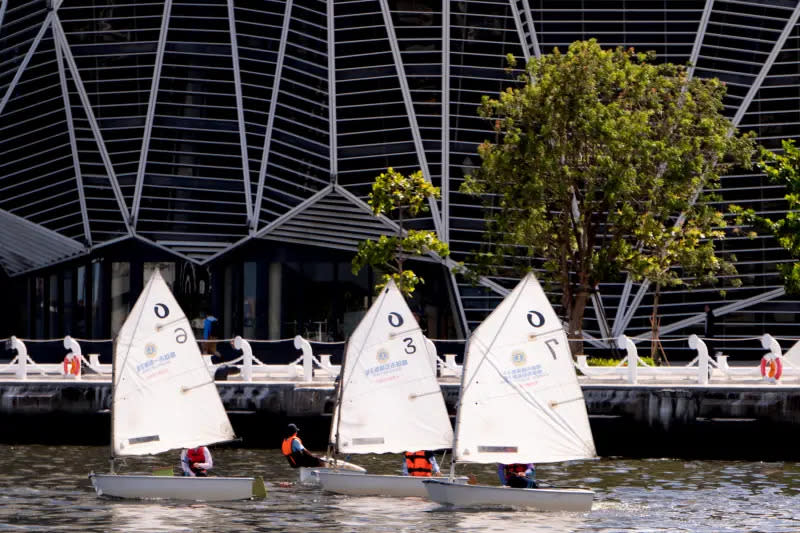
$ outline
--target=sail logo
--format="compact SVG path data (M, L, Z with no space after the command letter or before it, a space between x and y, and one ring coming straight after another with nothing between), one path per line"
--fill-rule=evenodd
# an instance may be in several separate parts
M153 354L148 356L150 359L136 365L136 372L142 375L146 375L157 369L165 366L173 359L177 357L177 353L173 351L156 356L155 345L150 344L153 348ZM147 354L147 347L146 352Z
M545 375L544 369L541 364L529 364L527 355L522 349L511 353L510 357L513 367L508 369L503 372L505 379L518 383L523 382L529 382Z
M387 349L381 349L376 353L376 358L379 364L375 366L368 368L364 371L366 377L378 378L393 377L401 371L403 367L408 366L408 360L406 359L391 361L390 363L390 355Z
M144 348L144 352L147 357L152 359L156 354L157 352L157 347L155 344L151 343L147 343Z

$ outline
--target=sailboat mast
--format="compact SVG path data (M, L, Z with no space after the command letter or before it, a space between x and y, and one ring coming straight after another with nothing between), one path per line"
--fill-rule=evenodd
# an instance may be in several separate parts
M453 444L451 454L451 461L449 477L450 482L453 482L455 475L455 467L457 455L458 438L459 428L462 410L461 407L465 383L466 369L466 359L470 343L469 339L465 342L464 355L462 362L462 373L458 400L456 406L456 419L453 437Z

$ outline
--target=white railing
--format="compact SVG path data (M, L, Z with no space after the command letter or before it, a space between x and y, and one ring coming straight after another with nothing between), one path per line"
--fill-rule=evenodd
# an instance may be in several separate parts
M718 383L776 383L800 381L800 340L784 354L777 340L768 333L758 338L766 352L764 356L767 367L773 360L782 371L778 380L764 375L763 365L757 362L742 366L729 366L728 356L719 353L712 359L704 341L694 334L686 339L689 347L697 352L697 356L685 366L650 366L639 357L636 342L623 334L615 340L626 355L616 366L592 366L585 355L578 356L575 365L584 382L609 381L633 384L661 384L681 381L703 385ZM249 382L265 380L283 380L309 384L332 381L340 374L341 366L332 364L330 354L315 354L309 341L298 335L293 340L295 349L300 350L302 355L287 364L266 364L254 355L250 342L239 335L230 340L233 347L241 352L240 356L230 361L213 363L209 354L204 354L210 375L214 376L220 367L228 367L233 370L223 379ZM16 379L47 377L61 379L110 378L113 365L101 363L98 354L83 354L78 340L68 336L63 339L63 347L68 351L64 364L37 364L29 355L24 341L14 336L7 340L17 355L7 364L0 366L0 375L12 375ZM456 354L438 355L435 344L426 337L426 346L431 365L441 379L460 378L463 368L456 361ZM80 361L77 372L73 372L75 359Z

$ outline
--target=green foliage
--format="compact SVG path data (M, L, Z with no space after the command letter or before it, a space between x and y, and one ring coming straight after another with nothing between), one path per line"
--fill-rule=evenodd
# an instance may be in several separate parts
M620 365L621 359L602 358L596 357L587 358L587 364L591 366L627 366L627 360ZM657 366L657 365L653 358L648 356L639 356L640 362L645 364L648 366ZM640 364L639 366L644 366Z
M786 189L785 199L787 203L787 211L784 217L778 220L758 215L751 209L744 209L738 206L732 206L731 210L736 216L736 220L739 225L749 225L764 233L773 235L781 246L795 259L800 259L800 150L795 145L793 140L782 140L783 153L774 153L761 146L757 166L764 173L772 183L783 185ZM785 290L789 294L800 294L800 264L796 260L794 263L780 264L778 268L784 279ZM750 232L749 237L756 237L756 232Z
M571 333L579 331L588 295L598 283L617 280L621 273L629 272L636 281L648 280L663 286L717 282L718 275L735 273L733 265L716 255L714 241L723 237L724 217L709 205L710 196L700 192L719 188L719 177L737 165L748 167L755 146L751 134L738 135L722 112L725 85L715 79L690 79L685 66L649 63L653 56L626 49L604 50L594 40L573 43L565 54L558 51L530 60L519 76L519 85L507 89L496 98L484 96L478 113L493 124L496 139L478 146L483 165L463 183L461 191L483 196L487 209L487 246L475 256L477 268L493 270L514 260L525 269L535 257L543 258L544 278L561 287L562 303L569 316Z
M367 240L360 243L358 250L352 261L352 270L355 275L365 266L371 266L389 272L383 274L376 286L376 290L382 289L392 278L404 295L411 295L418 284L425 282L411 270L403 269L403 263L408 256L419 256L432 252L442 257L446 257L450 254L448 245L440 241L432 231L422 230L403 230L403 220L405 215L414 216L429 209L426 204L428 198L440 198L440 190L425 180L420 170L406 177L390 168L376 178L368 202L376 215L387 215L393 213L397 214L400 230L397 235L383 235L377 241Z

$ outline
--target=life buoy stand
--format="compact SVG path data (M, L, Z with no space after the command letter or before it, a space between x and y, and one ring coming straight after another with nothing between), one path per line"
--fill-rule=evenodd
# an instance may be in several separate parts
M760 365L760 370L762 377L769 381L774 382L780 379L782 372L782 363L780 358L772 356L769 354L762 357Z
M63 363L63 375L74 375L76 376L80 375L81 365L80 356L76 355L69 354L65 356Z

